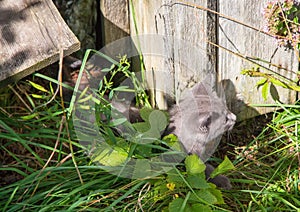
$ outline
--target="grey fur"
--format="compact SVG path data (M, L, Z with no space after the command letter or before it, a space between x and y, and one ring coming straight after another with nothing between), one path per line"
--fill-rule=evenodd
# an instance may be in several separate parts
M200 157L202 161L206 162L216 150L222 135L225 132L232 129L236 120L236 116L228 110L225 101L216 94L208 80L206 83L197 83L191 88L186 90L181 97L178 104L173 105L168 112L170 115L170 123L164 134L175 134L188 154L196 154ZM205 172L208 180L220 187L226 189L230 189L231 185L229 180L226 176L220 175L212 179L209 177L214 168L210 164L206 164L207 167ZM129 106L129 112L127 107L122 104L115 102L114 106L121 112L128 115L131 122L142 121L142 120L139 116L139 111L137 108Z
M220 138L224 132L232 129L236 120L236 116L229 111L224 101L220 98L217 95L212 89L203 83L198 83L192 88L186 91L182 96L178 104L173 106L170 110L170 123L167 132L175 134L181 142L187 153L192 153L196 154L205 162L214 152L219 143Z
M172 133L177 136L188 154L197 154L205 163L215 151L218 145L222 135L225 132L232 129L236 120L236 116L228 110L224 100L218 97L215 91L214 92L210 85L203 83L198 83L192 88L187 90L182 96L178 104L173 106L170 110L170 123L167 130L168 134ZM215 184L219 187L230 190L231 186L229 179L222 175L220 175L212 179L209 176L214 169L212 165L206 164L206 175L207 179Z

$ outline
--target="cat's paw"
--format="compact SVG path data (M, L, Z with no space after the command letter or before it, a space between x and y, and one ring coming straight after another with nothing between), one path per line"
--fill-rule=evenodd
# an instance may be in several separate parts
M213 183L218 187L226 190L230 190L232 187L231 183L230 182L229 178L223 175L219 175L214 178L208 180L208 181Z
M214 178L211 178L209 177L212 172L214 169L214 167L212 165L208 164L206 164L206 171L205 169L206 178L207 178L209 182L213 183L218 187L224 189L229 190L233 187L232 186L230 182L229 178L223 175L219 175Z

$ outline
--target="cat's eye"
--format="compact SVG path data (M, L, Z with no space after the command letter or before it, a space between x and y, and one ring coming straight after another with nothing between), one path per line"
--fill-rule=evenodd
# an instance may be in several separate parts
M203 126L204 126L208 127L211 123L211 120L212 118L209 114L203 124Z
M226 124L229 120L228 116L225 116L225 122Z

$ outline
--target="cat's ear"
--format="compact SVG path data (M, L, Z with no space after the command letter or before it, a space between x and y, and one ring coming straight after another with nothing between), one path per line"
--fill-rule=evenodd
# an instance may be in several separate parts
M202 81L202 84L210 91L216 91L216 87L217 77L216 73L212 72L208 72L210 73L207 73L205 77Z
M205 87L205 91L206 90L208 94L215 94L221 99L224 101L226 100L225 93L222 85L223 84L219 83L218 77L219 78L217 74L213 72L208 72L210 73L207 73L204 79L200 84Z
M216 75L213 73L207 73L207 74L204 79L200 82L194 85L192 89L193 94L196 95L209 95L213 94L216 90Z

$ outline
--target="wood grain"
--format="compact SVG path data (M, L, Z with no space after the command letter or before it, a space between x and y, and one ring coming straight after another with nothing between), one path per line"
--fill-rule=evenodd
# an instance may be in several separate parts
M268 101L264 101L261 94L261 90L257 90L256 84L260 78L252 78L240 74L241 70L247 68L255 67L257 63L278 73L290 79L295 79L296 75L292 73L296 73L298 69L298 60L294 51L284 49L277 46L274 38L264 33L263 34L264 24L262 9L267 1L263 1L231 0L233 1L219 0L220 13L240 21L240 23L219 17L219 45L226 49L219 49L219 65L218 72L221 79L225 82L228 102L231 106L232 110L237 114L240 119L245 119L274 110L274 108L268 108L264 107L254 108L249 107L249 104L256 104L275 103L269 94ZM285 103L294 103L296 96L295 92L286 89L278 89L280 100ZM256 60L256 57L274 64L281 65L281 69L273 67L266 63ZM244 57L240 57L228 51L229 50ZM242 23L252 26L251 28L241 24Z
M59 59L59 50L63 48L64 55L68 55L80 49L80 43L68 27L51 1L47 0L17 0L19 1L2 0L0 4L0 86L3 86L9 83L14 82L34 72L55 62Z
M230 1L224 0L195 0L191 1L159 0L146 1L132 0L137 27L133 19L133 11L130 11L130 24L131 35L155 34L163 37L163 43L158 45L164 46L160 57L148 55L144 57L146 70L150 72L150 81L155 81L156 85L155 97L159 107L163 108L164 104L163 93L174 94L178 98L183 90L197 82L205 80L208 73L216 73L215 78L224 85L227 102L232 111L237 115L239 120L241 120L272 111L276 108L263 107L253 108L249 104L266 103L275 103L270 96L267 102L262 99L261 92L256 89L255 85L259 79L245 76L240 73L243 69L255 67L255 63L266 66L272 70L290 79L295 79L295 73L298 69L298 60L294 51L287 51L283 48L277 48L275 39L263 32L264 21L262 15L262 10L267 0L260 1L234 0ZM281 102L290 103L295 102L296 94L290 90L278 88ZM276 68L257 60L258 58L278 65L282 68ZM166 73L167 78L157 77L151 72L157 73L162 72ZM207 12L211 10L217 13ZM139 30L136 33L135 27Z

